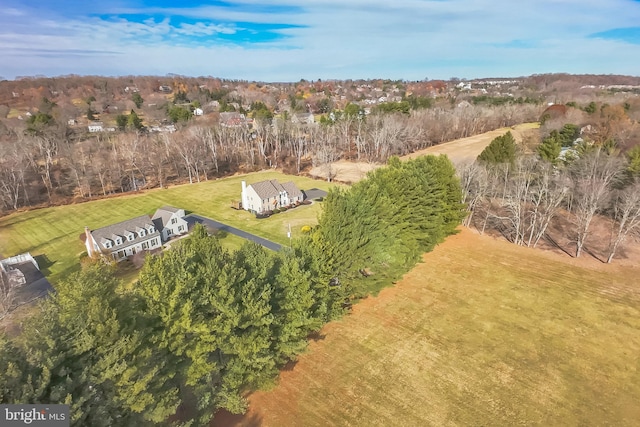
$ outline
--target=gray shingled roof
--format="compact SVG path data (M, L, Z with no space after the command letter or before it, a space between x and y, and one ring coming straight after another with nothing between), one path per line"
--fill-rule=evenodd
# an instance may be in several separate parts
M101 228L91 231L91 235L100 246L100 249L104 249L103 243L105 238L111 240L113 246L108 249L112 251L127 247L154 237L160 237L159 231L151 219L148 215L144 215L135 218ZM133 241L128 241L126 236L127 232L134 232L134 237ZM138 231L143 228L147 231L144 237L139 237ZM122 238L122 244L118 245L115 244L115 238L118 236ZM151 225L155 228L154 233L149 234L148 229Z
M267 180L265 181L258 182L250 185L255 191L262 200L264 200L272 197L276 197L279 195L280 191L284 191L281 185L275 180Z
M302 193L298 187L294 183L290 181L290 182L283 183L282 186L288 194L289 199L290 198L301 197Z
M250 185L256 192L261 199L264 200L273 197L279 196L280 192L286 192L291 197L299 197L302 193L298 188L293 182L289 182L281 184L276 180L267 180L256 183Z
M173 214L179 211L179 209L174 207L167 206L163 206L156 211L153 215L152 220L158 230L162 231L167 223L168 223L170 219Z

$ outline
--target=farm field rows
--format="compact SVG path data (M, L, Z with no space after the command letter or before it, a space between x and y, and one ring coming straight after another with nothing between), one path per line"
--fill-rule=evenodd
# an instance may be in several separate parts
M279 384L271 391L250 395L250 411L244 418L220 413L210 425L263 426L355 426L580 425L636 425L640 415L640 297L637 266L607 265L594 262L576 263L566 256L517 246L464 229L431 252L397 284L355 305L353 313L327 325L296 364L281 373Z
M16 213L0 219L0 255L9 256L28 251L37 258L50 280L54 281L79 268L79 257L86 250L80 238L85 226L95 229L144 214L153 214L158 207L169 205L212 218L281 244L288 244L287 231L290 223L293 237L298 236L303 225L315 225L322 203L303 206L280 213L269 218L257 220L253 215L245 211L231 209L231 201L240 199L241 181L245 180L250 183L268 179L277 179L281 182L293 181L302 189L319 188L327 190L332 184L303 177L285 175L274 170L227 178L146 191L141 193L82 203ZM222 241L229 243L229 248L238 248L239 242L235 236L227 236Z

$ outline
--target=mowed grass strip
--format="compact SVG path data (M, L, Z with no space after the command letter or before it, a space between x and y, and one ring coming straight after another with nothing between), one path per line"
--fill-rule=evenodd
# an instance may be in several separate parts
M248 184L269 179L276 179L282 182L293 181L302 189L319 188L327 190L334 184L302 177L285 175L274 171L266 171L222 179L146 191L141 193L83 203L16 213L0 219L0 254L6 257L29 251L35 256L45 256L47 261L43 262L46 274L53 282L79 268L79 257L86 250L80 238L85 226L95 229L141 215L154 213L158 207L169 205L212 218L281 244L288 244L287 232L290 223L293 237L299 236L303 225L315 225L321 209L321 202L299 207L259 220L246 211L231 209L231 200L240 200L241 181L246 180ZM239 247L239 241L234 237L227 237L228 242L232 248Z
M280 382L272 391L254 393L250 398L251 411L244 419L235 419L236 425L291 426L404 426L532 425L549 426L594 425L636 426L640 417L640 300L637 278L640 268L594 265L588 268L572 266L570 258L519 247L465 230L449 238L393 287L354 306L354 313L323 328L323 339L313 343L292 370L282 372Z

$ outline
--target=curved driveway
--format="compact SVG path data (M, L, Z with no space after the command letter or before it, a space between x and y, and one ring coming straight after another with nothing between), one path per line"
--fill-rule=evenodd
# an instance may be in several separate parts
M188 224L190 229L195 223L200 223L206 226L230 233L245 239L252 241L272 250L277 251L281 250L281 245L276 243L236 228L196 214L189 214L184 217Z

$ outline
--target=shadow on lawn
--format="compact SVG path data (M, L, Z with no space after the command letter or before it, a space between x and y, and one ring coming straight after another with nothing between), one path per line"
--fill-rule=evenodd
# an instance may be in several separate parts
M45 276L49 276L51 274L50 272L50 268L56 263L55 261L51 261L46 254L42 254L34 257L34 258L38 264L40 272Z

